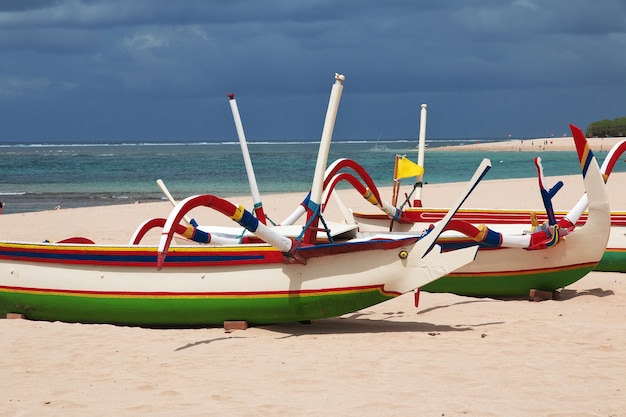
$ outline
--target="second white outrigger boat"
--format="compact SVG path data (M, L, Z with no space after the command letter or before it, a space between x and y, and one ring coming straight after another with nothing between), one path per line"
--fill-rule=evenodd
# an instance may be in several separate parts
M569 212L553 210L547 190L541 189L545 207L541 210L472 208L462 208L454 215L454 220L477 225L483 225L499 231L518 231L549 222L555 223L559 219L564 219ZM349 215L351 221L354 220L364 230L385 230L404 231L417 230L439 220L446 211L422 204L421 192L423 185L423 175L418 175L411 194L416 193L412 206L404 208L409 198L400 207L393 221L385 212L371 213L356 212ZM612 210L610 214L611 228L604 254L594 269L598 271L619 272L626 272L626 212ZM615 144L606 156L600 168L604 181L608 181L614 168L626 150L626 140L621 140ZM426 105L422 103L421 110L417 163L420 167L424 168L426 112ZM578 210L583 210L575 221L575 226L580 227L586 223L589 214L586 212L587 196L585 193L578 202ZM393 205L397 204L400 180L394 180ZM583 136L582 132L576 128L578 136ZM559 191L557 186L552 193ZM539 177L542 182L542 173Z
M540 159L536 157L540 187L546 208L545 223L534 222L532 232L527 232L532 213L527 212L526 224L515 224L503 220L508 212L499 210L467 210L457 213L438 242L445 250L479 244L479 251L475 261L421 288L429 292L446 292L475 296L514 296L527 295L531 289L555 291L580 279L596 267L605 254L611 230L611 215L604 183L605 179L581 130L570 124L581 167L586 193L572 209L558 220L552 209L551 199L563 183L546 190ZM382 209L384 213L354 213L346 210L354 223L359 225L360 230L378 230L411 231L437 221L436 210L417 207L402 210L390 205ZM477 212L496 213L502 216L499 221L485 222L477 226ZM580 221L584 216L584 223L581 227ZM583 214L588 205L588 214Z

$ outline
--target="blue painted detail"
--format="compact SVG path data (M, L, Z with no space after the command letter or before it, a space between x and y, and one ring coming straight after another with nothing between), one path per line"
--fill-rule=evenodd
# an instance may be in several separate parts
M498 232L488 229L484 239L482 243L493 247L498 247L500 246L502 242L501 238L501 234Z
M191 238L193 241L202 243L206 243L210 242L211 238L210 234L206 232L196 228Z
M552 202L551 200L562 187L564 182L559 181L549 190L542 188L541 190L541 194L545 209L547 213L548 219L550 225L556 225L556 220L553 208Z
M242 218L238 222L241 226L245 227L248 231L254 232L257 230L259 222L257 218L248 211L246 210L245 209Z
M591 162L594 157L593 153L590 148L589 150L588 148L587 156L583 164L582 175L583 173L583 178L586 176L589 166Z
M32 261L57 261L65 263L98 263L103 265L124 263L131 264L155 264L157 260L156 254L113 254L109 253L105 254L91 253L63 253L20 251L0 251L0 257ZM176 253L170 253L165 262L168 263L185 263L189 264L206 263L236 262L266 259L263 254L246 255L241 253L225 254L203 255L193 254L187 255Z

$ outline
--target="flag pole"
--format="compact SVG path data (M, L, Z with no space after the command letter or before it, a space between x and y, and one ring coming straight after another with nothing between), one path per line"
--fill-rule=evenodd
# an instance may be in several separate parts
M393 182L392 197L391 204L395 207L397 204L399 189L400 182L398 174L398 167L400 155L396 154L395 157L394 165Z
M400 180L398 177L398 167L400 155L396 154L395 156L394 169L393 179L392 198L391 203L393 207L396 207L397 205L398 198L400 186ZM394 221L391 217L389 225L389 232L393 232Z

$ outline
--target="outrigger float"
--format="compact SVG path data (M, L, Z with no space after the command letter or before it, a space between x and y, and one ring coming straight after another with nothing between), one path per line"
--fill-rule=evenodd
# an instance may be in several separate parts
M307 221L298 238L287 237L266 226L244 208L212 195L192 196L178 203L167 219L151 219L140 225L128 245L99 245L85 238L73 238L53 243L16 242L0 241L0 314L17 313L29 319L89 323L106 323L147 326L196 326L219 325L232 320L245 321L253 325L295 321L305 321L337 316L380 303L425 285L473 261L476 254L475 246L443 253L435 242L452 216L490 167L487 161L482 164L468 185L467 191L437 226L423 232L406 234L388 233L359 234L347 240L317 241L317 233L322 229L329 235L320 206L329 147L344 80L343 75L336 75L331 91L310 198L307 203ZM207 234L194 226L181 224L190 209L202 206L209 207L231 218L255 236L234 242ZM142 237L153 227L164 227L159 244L142 244ZM206 243L206 245L172 246L172 239L178 233Z

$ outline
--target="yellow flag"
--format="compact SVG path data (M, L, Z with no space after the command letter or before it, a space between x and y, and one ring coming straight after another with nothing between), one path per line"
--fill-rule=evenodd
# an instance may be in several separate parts
M424 174L424 169L404 156L398 160L397 169L397 179L414 177L419 176Z

